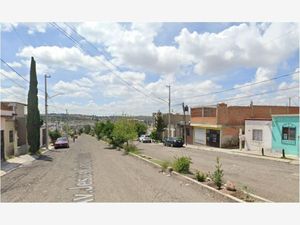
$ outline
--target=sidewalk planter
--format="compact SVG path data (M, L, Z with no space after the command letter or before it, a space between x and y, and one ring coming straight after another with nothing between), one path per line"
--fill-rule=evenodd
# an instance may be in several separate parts
M299 116L300 115L296 114L288 115L273 115L272 118L272 152L282 152L283 148L284 150L286 155L292 155L299 156Z

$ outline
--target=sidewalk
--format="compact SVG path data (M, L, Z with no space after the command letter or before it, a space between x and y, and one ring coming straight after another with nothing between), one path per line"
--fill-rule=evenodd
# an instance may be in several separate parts
M243 149L242 150L236 149L227 149L214 147L202 145L192 145L188 144L186 147L186 148L195 149L199 149L209 151L221 152L223 153L239 155L250 157L265 159L277 161L287 162L292 164L296 164L299 165L299 158L298 156L290 155L286 155L286 157L285 159L281 158L281 153L276 153L268 151L265 151L264 156L261 155L263 154L259 151L250 151Z
M21 155L17 157L14 157L5 161L1 161L1 165L0 176L1 177L6 174L20 167L21 166L27 165L31 163L38 158L36 157L38 156L33 156L29 154L24 154L26 155ZM42 154L46 153L48 150L47 151L45 147L42 147L41 150ZM49 145L49 150L51 150L54 148L53 145Z

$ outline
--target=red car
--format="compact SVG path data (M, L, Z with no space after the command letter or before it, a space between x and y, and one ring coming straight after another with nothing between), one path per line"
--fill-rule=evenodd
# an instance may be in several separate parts
M69 148L69 142L67 137L61 137L59 138L55 141L54 146L55 149L60 148Z

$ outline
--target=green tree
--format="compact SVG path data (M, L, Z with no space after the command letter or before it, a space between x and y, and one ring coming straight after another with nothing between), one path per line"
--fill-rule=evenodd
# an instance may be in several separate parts
M89 134L91 130L91 126L89 125L84 125L84 133Z
M162 138L162 133L166 127L166 126L163 120L162 115L160 111L158 111L155 121L155 127L156 129L158 141L159 140L163 139Z
M111 140L112 138L112 134L114 129L114 125L109 119L108 122L107 120L103 129L103 136L105 136L109 139Z
M31 57L30 76L30 85L28 94L27 105L27 137L28 143L30 147L29 151L34 154L39 150L40 146L40 129L41 125L40 114L38 107L38 87L37 89L38 84L36 72L36 63L33 57Z
M52 143L54 143L57 139L57 138L61 137L61 134L57 129L53 131L49 131L49 135L51 139Z
M105 123L103 122L96 122L94 128L95 133L98 140L100 140L103 136L103 132L105 125Z
M142 134L146 134L147 130L147 125L145 123L141 122L136 122L135 125L135 129L138 136L139 138Z
M217 185L218 189L221 189L222 184L222 180L224 173L223 174L223 169L221 169L222 165L220 162L219 157L217 157L216 162L217 160L216 168L215 172L214 170L213 179L214 183Z
M115 123L112 135L113 137L113 141L117 142L118 146L119 146L125 143L125 141L128 147L128 141L137 138L137 133L135 129L135 124L134 122L127 119L120 119Z

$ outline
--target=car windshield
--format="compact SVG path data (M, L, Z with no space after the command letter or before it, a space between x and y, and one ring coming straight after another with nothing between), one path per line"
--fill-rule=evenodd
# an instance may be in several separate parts
M67 141L67 138L65 137L60 137L62 138L58 138L57 141Z

